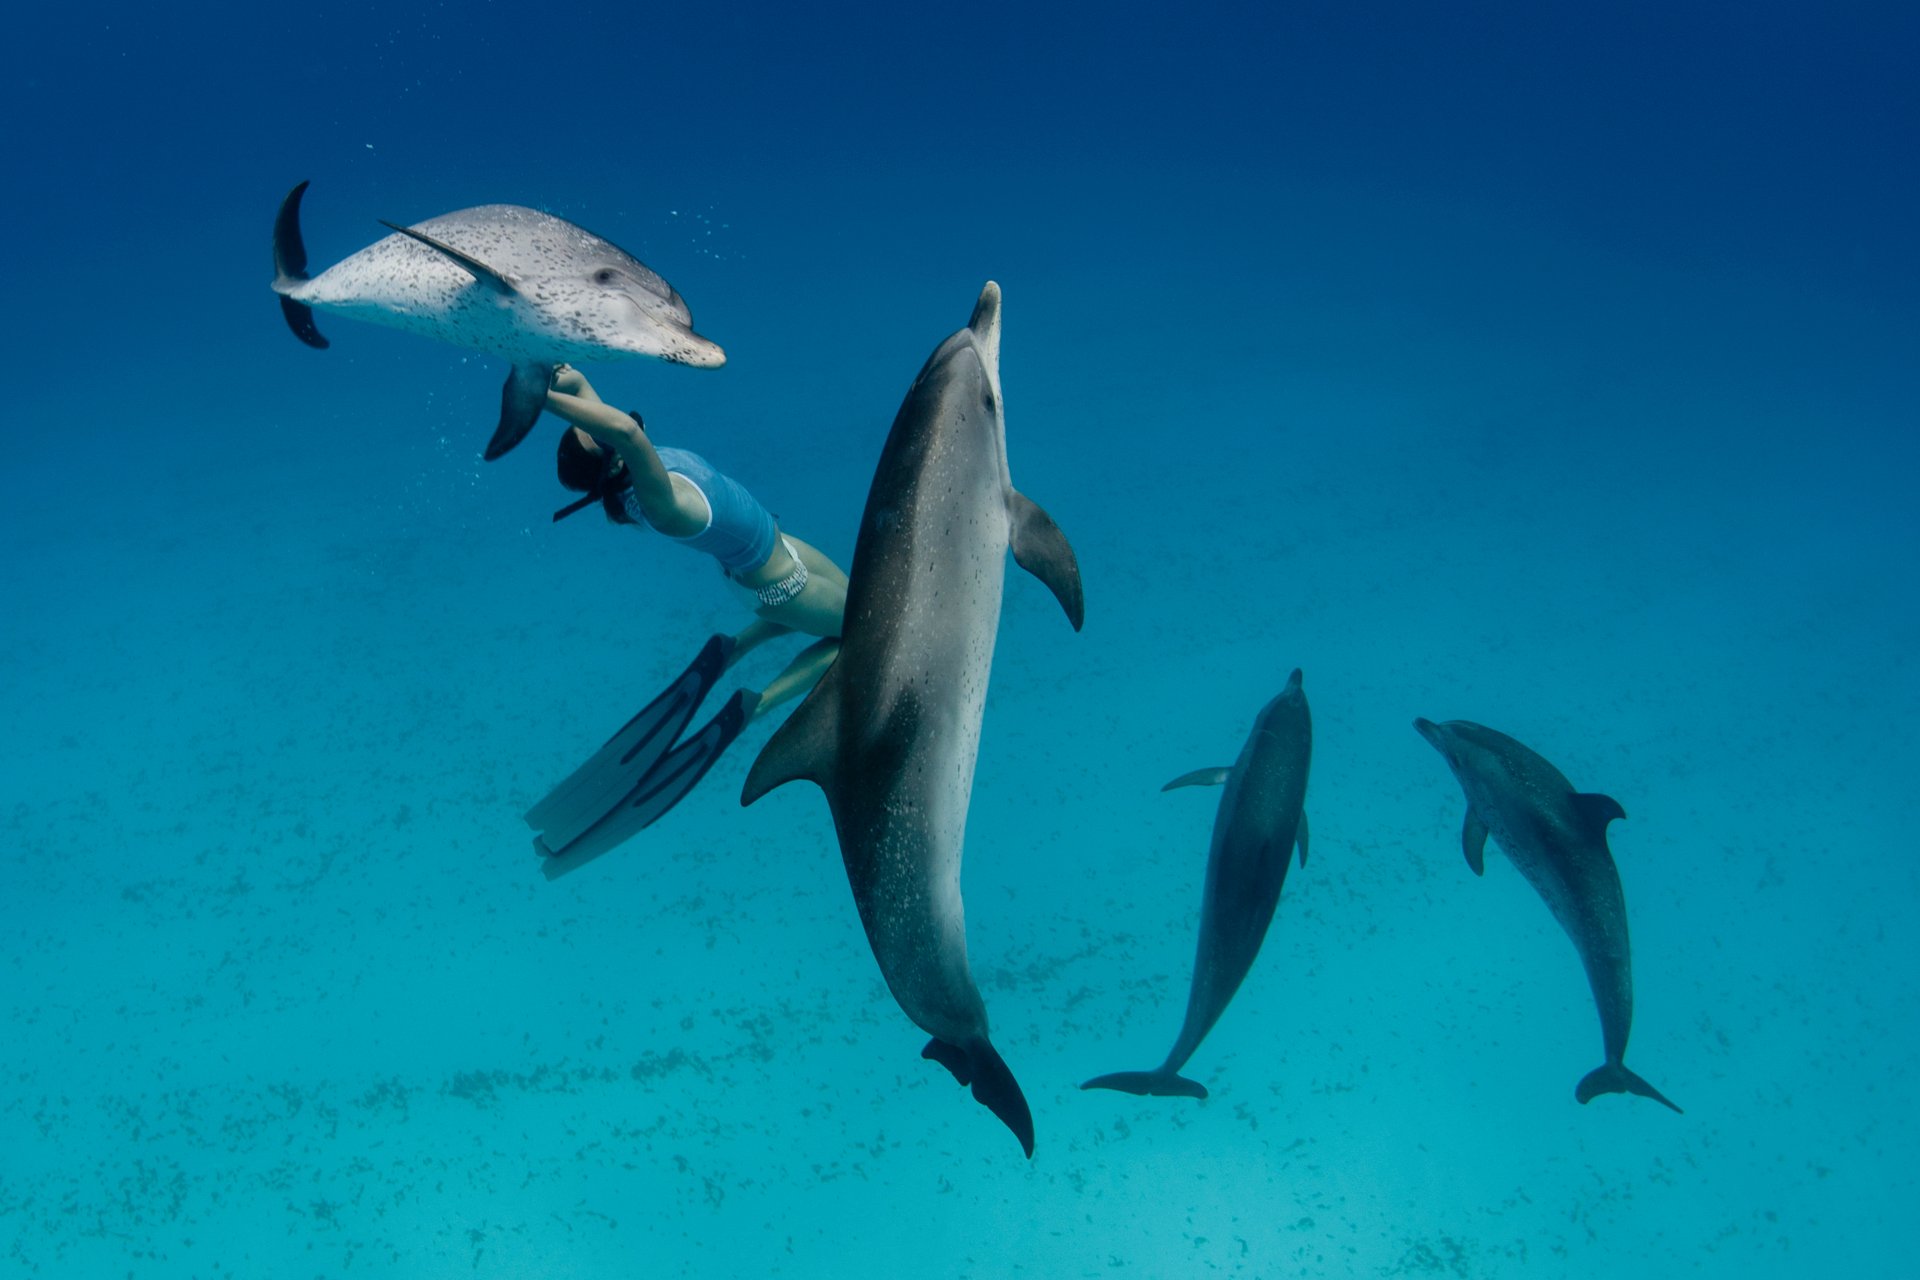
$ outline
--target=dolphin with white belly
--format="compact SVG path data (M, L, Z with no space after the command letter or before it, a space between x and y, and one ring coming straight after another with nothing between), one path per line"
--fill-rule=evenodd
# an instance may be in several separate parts
M743 804L793 779L813 780L826 794L858 912L887 986L909 1018L933 1037L921 1055L940 1062L1014 1132L1030 1158L1033 1148L1032 1116L1017 1082L989 1039L986 1010L969 969L960 885L962 847L1002 598L1005 554L1046 583L1078 631L1084 618L1081 578L1074 552L1050 516L1011 486L999 379L1000 289L988 282L967 325L938 346L909 389L880 455L856 542L840 654L825 676L761 752L744 783Z
M1223 1013L1250 970L1274 916L1295 847L1304 867L1309 839L1304 803L1312 744L1311 717L1302 687L1302 673L1296 668L1282 691L1262 709L1234 765L1193 771L1166 784L1163 791L1190 785L1222 785L1205 877L1199 937L1187 1011L1179 1036L1162 1065L1152 1070L1113 1073L1087 1081L1080 1087L1113 1089L1138 1095L1208 1097L1204 1085L1178 1074Z
M501 417L484 454L489 461L507 452L528 433L542 409L554 365L649 357L703 368L724 364L722 349L694 332L688 305L668 282L618 246L562 218L518 205L493 204L446 213L408 227L385 223L394 232L310 279L299 216L307 182L301 182L283 200L274 230L275 290L289 326L303 342L320 349L329 345L314 323L313 310L324 310L502 356L513 366L503 389Z
M1605 1062L1578 1082L1575 1095L1580 1104L1606 1093L1634 1093L1680 1112L1680 1108L1622 1063L1632 1023L1633 999L1629 936L1623 890L1606 838L1609 823L1626 816L1618 801L1599 793L1579 793L1554 765L1510 736L1472 722L1415 720L1414 729L1443 755L1462 787L1468 804L1461 837L1466 860L1475 875L1484 874L1484 846L1490 834L1541 898L1574 944L1584 966L1602 1027Z

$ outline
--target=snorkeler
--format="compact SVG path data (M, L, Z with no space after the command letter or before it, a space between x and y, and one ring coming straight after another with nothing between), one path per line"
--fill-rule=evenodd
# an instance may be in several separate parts
M714 635L686 671L526 815L549 879L607 852L666 813L695 786L751 719L811 689L837 656L848 583L845 573L819 550L780 529L771 515L745 488L692 452L654 446L639 415L608 407L580 372L564 364L555 368L545 407L572 425L560 437L556 467L562 485L585 496L553 514L556 522L598 502L610 522L651 530L715 558L727 578L751 597L757 618L734 636ZM762 690L739 689L710 722L682 741L681 735L716 680L746 653L789 631L819 637Z

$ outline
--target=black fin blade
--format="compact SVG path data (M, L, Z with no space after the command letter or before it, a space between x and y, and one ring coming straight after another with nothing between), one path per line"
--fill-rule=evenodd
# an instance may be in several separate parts
M719 634L710 637L690 666L608 739L600 749L528 810L524 818L547 846L563 850L608 814L677 742L724 669L735 645L733 637Z
M536 841L536 849L547 855L541 868L548 879L556 878L615 848L668 813L694 789L751 718L759 697L753 690L737 690L712 720L666 755L638 783L620 805L570 845L554 851Z

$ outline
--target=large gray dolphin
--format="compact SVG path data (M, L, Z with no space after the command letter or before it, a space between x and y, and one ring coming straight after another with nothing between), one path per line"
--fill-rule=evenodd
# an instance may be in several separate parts
M301 182L282 201L274 232L275 291L294 335L316 349L329 346L310 314L316 308L503 356L513 365L503 390L501 415L484 457L498 458L526 436L543 407L554 365L649 357L706 368L725 363L722 348L695 333L687 304L667 281L618 246L563 219L530 208L496 203L444 214L409 227L386 223L395 232L310 278L298 217L307 182Z
M1605 1062L1578 1082L1575 1097L1583 1104L1604 1093L1630 1092L1655 1100L1678 1112L1680 1108L1622 1064L1632 1020L1632 984L1628 926L1622 886L1605 837L1609 822L1626 817L1619 802L1603 794L1575 792L1567 778L1542 756L1505 734L1468 721L1433 722L1416 718L1414 728L1443 755L1464 790L1467 803L1462 838L1467 863L1476 875L1484 874L1484 845L1490 834L1540 896L1575 945L1585 969L1601 1022Z
M1107 1074L1083 1083L1082 1089L1109 1088L1140 1095L1207 1097L1205 1086L1178 1074L1223 1013L1254 963L1277 906L1295 845L1305 866L1309 834L1303 806L1311 754L1311 719L1297 668L1282 691L1261 710L1234 766L1199 770L1169 781L1163 790L1192 785L1225 786L1218 808L1206 872L1199 937L1187 1011L1179 1036L1163 1064L1154 1070Z
M1077 631L1084 620L1081 579L1074 552L1050 516L1011 486L999 381L1000 289L988 282L967 325L935 349L908 391L881 452L856 541L840 653L833 666L761 752L743 786L745 805L789 780L813 780L826 794L858 912L887 986L907 1016L933 1037L921 1055L942 1063L1015 1133L1030 1158L1033 1148L1032 1118L1018 1084L989 1039L986 1011L969 969L960 881L962 846L1002 598L1005 554L1049 586Z

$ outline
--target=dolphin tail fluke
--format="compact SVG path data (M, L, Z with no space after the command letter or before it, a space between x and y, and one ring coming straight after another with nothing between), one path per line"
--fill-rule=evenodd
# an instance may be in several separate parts
M549 364L521 363L513 366L503 387L501 413L497 427L484 452L484 460L491 461L501 457L522 441L531 430L545 406L545 396L551 382L554 366Z
M921 1056L945 1066L962 1086L970 1086L974 1097L1005 1124L1021 1144L1025 1155L1031 1160L1034 1150L1034 1132L1030 1109L1016 1080L998 1053L988 1041L981 1039L965 1049L935 1037L928 1042Z
M1607 1063L1585 1076L1576 1087L1576 1100L1583 1104L1600 1095L1612 1093L1631 1093L1651 1099L1683 1115L1680 1108L1648 1082L1619 1063Z
M1083 585L1077 559L1065 536L1052 519L1043 509L1019 492L1009 493L1010 549L1017 564L1043 582L1058 600L1075 631L1081 630L1084 620Z
M1209 1096L1206 1088L1196 1081L1183 1077L1172 1071L1161 1070L1110 1073L1084 1082L1080 1089L1110 1089L1140 1096L1187 1097L1204 1100Z
M309 183L304 180L295 186L284 199L276 217L273 240L275 279L273 283L285 320L295 336L305 344L318 349L325 349L331 344L317 329L310 308L289 296L290 292L309 279L307 272L307 257L299 221L300 204Z

